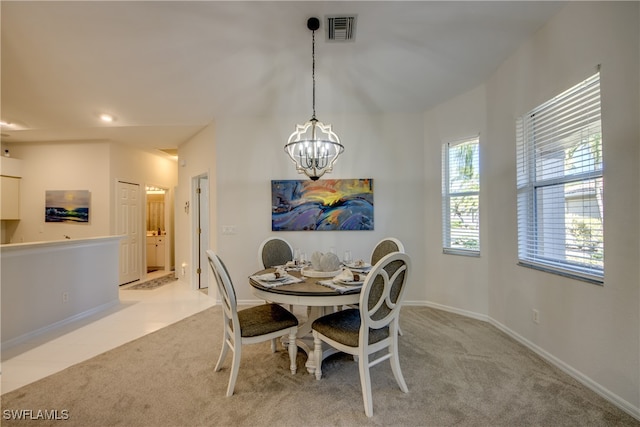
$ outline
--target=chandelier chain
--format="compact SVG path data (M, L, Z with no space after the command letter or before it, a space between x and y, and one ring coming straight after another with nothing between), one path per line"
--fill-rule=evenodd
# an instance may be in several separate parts
M312 120L316 120L316 95L315 72L315 29L312 33L312 80L313 84L312 89L312 108L313 112L312 116Z
M301 125L296 125L296 129L290 136L284 149L296 167L297 172L306 174L312 180L317 180L326 173L331 172L338 157L344 150L344 146L340 142L339 138L332 129L332 125L319 122L316 118L316 86L315 63L315 32L319 27L319 19L310 17L306 25L312 33L312 118L308 121Z

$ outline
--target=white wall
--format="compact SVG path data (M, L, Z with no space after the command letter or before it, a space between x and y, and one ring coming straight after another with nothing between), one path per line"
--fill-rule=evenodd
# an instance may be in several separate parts
M165 264L165 270L171 270L175 264L174 257L173 242L175 238L174 227L174 194L178 179L178 171L177 162L173 159L120 144L111 144L110 155L110 168L109 172L110 198L115 203L111 203L110 234L116 234L116 192L117 182L121 181L140 185L142 199L141 208L141 231L146 231L145 217L146 219L145 187L148 185L160 187L168 190L165 196L165 228L166 232L165 257L169 262ZM143 266L147 264L143 256L141 260Z
M193 226L195 205L192 192L192 182L195 177L205 175L209 176L209 202L210 216L207 223L211 248L216 250L216 224L217 220L216 203L218 203L215 167L217 155L216 144L215 125L211 124L186 143L180 146L178 152L179 176L175 202L176 254L176 271L186 282L192 282L192 278L196 265L192 257L194 242ZM215 286L210 286L209 295L215 296ZM182 263L186 264L186 275L182 276ZM208 264L201 267L208 277ZM189 205L189 213L185 212L185 205L188 201Z
M110 195L109 170L110 144L105 142L47 143L17 144L11 147L12 157L22 159L22 169L20 210L21 218L11 239L11 243L61 240L67 235L74 239L107 235L111 234L110 219ZM78 224L66 223L45 223L45 190L89 190L91 194L90 217L89 223Z
M383 237L394 236L402 240L408 253L417 260L424 259L424 207L421 199L424 189L422 170L423 146L422 114L399 115L346 116L323 119L331 123L346 147L333 172L325 178L374 178L374 231L271 232L271 179L309 179L298 174L283 149L286 140L298 121L305 120L305 116L238 119L225 118L216 122L214 139L213 126L180 148L179 157L187 164L180 168L180 183L176 217L178 235L184 235L184 242L178 236L177 263L188 254L191 243L187 241L190 220L180 212L189 191L187 180L211 167L217 183L211 182L212 213L215 217L210 222L212 244L226 264L236 285L239 301L256 301L249 288L247 277L260 268L257 255L258 246L267 236L277 234L310 254L316 250L325 252L334 246L339 254L350 248L354 257L368 259L374 244ZM407 300L424 301L426 294L422 263L415 262L412 286L408 291ZM220 229L224 225L236 226L236 235L223 235ZM216 164L212 163L214 140Z
M482 217L488 224L488 254L489 316L498 324L528 341L587 381L594 381L597 389L615 399L619 404L640 414L639 294L640 282L637 265L640 258L638 217L640 213L638 193L639 117L639 2L572 2L502 65L487 83L487 129L484 172L487 202ZM601 76L605 198L605 284L600 286L517 266L515 135L515 118L595 73L597 64L602 64ZM540 311L540 324L531 322L532 308Z
M495 237L487 233L487 225L492 208L488 203L488 184L485 163L486 147L492 143L486 137L485 125L486 121L486 101L485 88L482 86L457 97L425 113L425 136L424 177L426 185L424 199L427 221L425 238L426 246L427 298L432 304L445 306L451 310L482 318L488 314L488 277L489 241ZM481 253L479 258L447 254L442 252L442 157L442 145L447 143L479 135L480 145L480 241Z
M118 303L118 257L119 239L115 237L102 237L93 239L78 239L39 243L27 243L3 246L1 253L1 276L2 348L4 349L58 326L107 308Z
M109 142L84 141L74 142L22 143L11 146L11 156L22 160L21 203L21 218L12 237L12 243L59 240L67 235L73 238L80 238L110 235L115 233L115 196L116 182L120 180L141 184L143 191L146 184L159 186L170 189L170 199L177 180L177 162L166 157L126 146ZM45 190L89 190L91 194L90 221L88 224L44 223Z
M440 105L425 114L425 201L428 218L440 215L440 150L443 142L480 133L481 155L481 259L458 257L441 254L440 221L427 229L427 269L431 278L427 293L430 304L489 318L491 322L530 346L636 416L640 416L640 276L637 265L640 258L639 195L637 190L640 180L638 164L639 154L639 10L637 2L589 2L570 4L504 63L485 85ZM601 78L605 176L605 284L600 286L517 266L515 123L517 117L595 73L597 64L602 64ZM540 311L540 324L531 321L532 308Z

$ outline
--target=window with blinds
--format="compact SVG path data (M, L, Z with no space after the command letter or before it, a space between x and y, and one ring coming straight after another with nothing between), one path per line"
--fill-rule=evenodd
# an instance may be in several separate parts
M448 253L477 256L480 252L479 217L479 192L480 188L479 173L479 138L475 138L443 145L443 176L442 180L443 224L443 252Z
M517 120L517 203L519 264L602 284L604 275L603 196L603 165L602 158L603 142L601 130L600 83L599 73L559 95Z

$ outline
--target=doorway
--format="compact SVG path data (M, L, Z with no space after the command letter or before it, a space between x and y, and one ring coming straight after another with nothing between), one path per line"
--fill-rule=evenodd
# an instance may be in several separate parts
M192 199L194 202L194 214L192 217L193 254L192 259L195 265L193 270L192 281L196 289L203 289L208 288L209 278L209 272L206 251L209 247L209 188L208 175L204 174L193 178L192 183Z
M120 240L119 261L119 285L121 285L135 281L140 280L141 276L140 262L141 246L140 197L140 186L137 184L119 181L117 183L118 205L116 217L116 225L117 233L124 237Z
M146 270L147 274L157 271L165 270L168 264L167 251L169 244L167 240L167 230L165 218L166 207L165 206L167 190L156 186L146 186Z

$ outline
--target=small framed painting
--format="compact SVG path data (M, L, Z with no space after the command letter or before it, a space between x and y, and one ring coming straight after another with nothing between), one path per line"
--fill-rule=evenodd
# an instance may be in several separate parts
M88 223L90 210L90 192L87 190L47 190L45 193L45 222Z
M374 230L373 189L373 179L329 179L316 181L306 180L275 180L271 181L272 201L272 231L320 231L343 230Z

